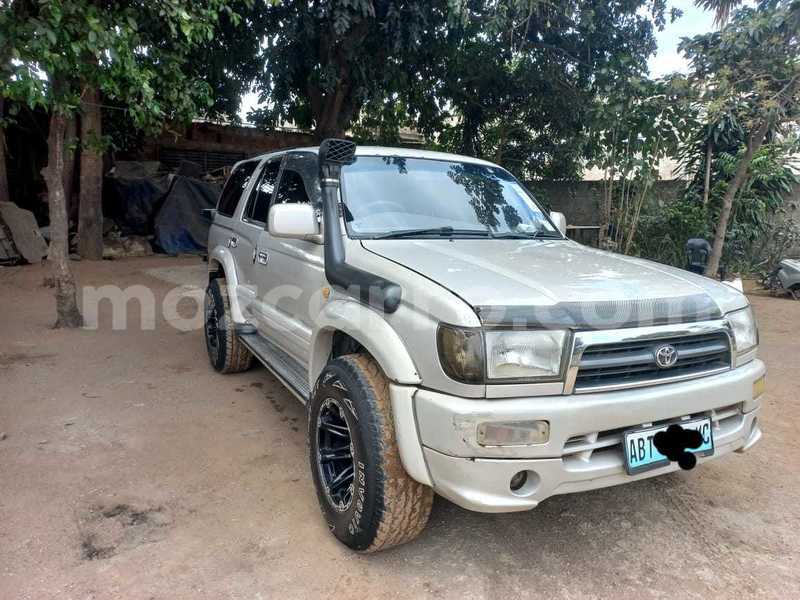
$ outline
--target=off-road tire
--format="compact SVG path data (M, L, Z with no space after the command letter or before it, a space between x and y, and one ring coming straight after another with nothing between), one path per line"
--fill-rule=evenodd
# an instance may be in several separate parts
M317 381L309 403L308 422L309 455L312 474L322 512L333 535L351 549L367 553L390 548L413 540L422 532L428 520L433 501L433 490L409 477L402 466L395 435L388 380L374 359L366 354L349 354L330 361ZM343 413L350 431L352 459L354 470L352 500L346 510L335 506L325 486L319 455L318 420L325 404L330 405L330 399L346 408Z
M206 290L204 305L204 329L206 345L210 362L214 369L223 374L243 372L251 368L254 358L249 350L238 337L231 318L230 305L225 278L214 278L209 283ZM211 324L210 319L215 320L215 325Z

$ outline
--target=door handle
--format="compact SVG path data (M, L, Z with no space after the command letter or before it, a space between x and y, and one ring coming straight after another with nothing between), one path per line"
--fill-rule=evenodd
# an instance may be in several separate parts
M229 238L227 242L227 246L230 248L236 248L238 245L238 238L234 236L230 238Z
M259 264L263 265L267 265L269 258L269 256L267 252L263 251L258 251L258 260Z

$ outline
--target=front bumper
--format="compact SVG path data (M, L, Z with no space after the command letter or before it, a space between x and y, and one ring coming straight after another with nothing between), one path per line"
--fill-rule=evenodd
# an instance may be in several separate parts
M714 428L715 452L713 456L698 459L699 464L735 451L746 451L761 438L758 420L759 399L753 397L754 382L765 375L762 361L755 360L742 367L717 375L690 381L615 392L493 400L466 399L410 387L392 386L392 397L398 441L403 462L412 477L431 486L441 495L467 509L483 512L510 512L530 509L549 496L612 486L678 470L677 463L630 477L625 471L621 439L623 429L675 420L685 416L711 416ZM511 447L483 447L477 443L476 433L478 422L546 419L550 425L549 442L540 445ZM527 471L527 482L517 492L510 489L510 479L519 471Z

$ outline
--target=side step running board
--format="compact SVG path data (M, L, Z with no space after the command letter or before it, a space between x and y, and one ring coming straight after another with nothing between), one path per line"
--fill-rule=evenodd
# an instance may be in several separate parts
M237 327L237 333L240 339L254 355L271 372L304 404L308 402L310 395L307 372L303 365L253 329Z

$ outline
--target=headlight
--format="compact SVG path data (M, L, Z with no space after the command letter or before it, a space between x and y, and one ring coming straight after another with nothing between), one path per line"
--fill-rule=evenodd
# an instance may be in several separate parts
M513 379L556 378L560 376L566 331L488 331L485 333L487 352L487 376L490 380Z
M476 384L484 382L483 340L480 329L463 329L440 324L437 334L437 342L439 357L443 370L450 378L463 383Z
M739 355L752 349L758 344L758 330L754 314L751 307L733 312L727 315L727 319L731 326L732 331L737 354Z
M440 325L437 334L438 355L443 369L450 378L463 383L478 384L494 381L557 379L561 376L562 362L567 335L567 331L523 331L509 330L487 331L444 325Z

